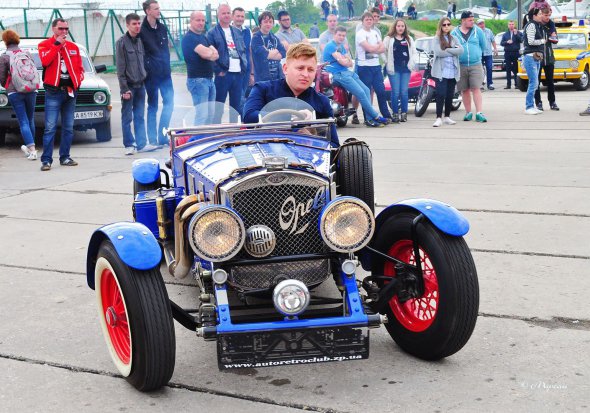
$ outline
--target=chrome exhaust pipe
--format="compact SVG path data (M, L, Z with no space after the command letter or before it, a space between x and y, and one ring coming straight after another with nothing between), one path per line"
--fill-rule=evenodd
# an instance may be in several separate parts
M171 246L164 245L164 254L168 267L169 273L176 278L180 279L186 277L192 265L190 258L189 250L186 245L185 234L185 220L200 207L196 203L200 202L200 195L193 194L182 199L175 209L174 218L175 237L174 246L174 254L172 258ZM195 208L190 208L194 206Z

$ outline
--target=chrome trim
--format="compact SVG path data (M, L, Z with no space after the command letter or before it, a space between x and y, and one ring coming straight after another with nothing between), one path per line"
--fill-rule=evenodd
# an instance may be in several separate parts
M361 200L353 197L346 196L331 201L325 208L320 217L320 223L319 227L321 236L324 242L334 251L345 253L355 252L365 247L372 239L375 229L375 217L369 206ZM364 241L353 249L344 249L331 243L326 235L324 231L324 224L329 210L339 204L346 202L356 204L362 208L370 218L370 223L371 227L369 232L365 237Z

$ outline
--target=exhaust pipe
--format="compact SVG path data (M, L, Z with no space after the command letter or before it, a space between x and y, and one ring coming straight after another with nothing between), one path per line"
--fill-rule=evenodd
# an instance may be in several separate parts
M184 278L189 272L192 265L190 250L187 247L185 237L185 226L186 222L200 207L197 203L201 202L202 196L195 194L183 198L175 209L174 218L175 237L174 246L174 254L172 254L172 248L171 243L164 244L164 254L168 267L169 273L176 278Z

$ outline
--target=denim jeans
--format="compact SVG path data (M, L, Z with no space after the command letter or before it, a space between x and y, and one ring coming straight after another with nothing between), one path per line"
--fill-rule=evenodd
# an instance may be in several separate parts
M242 88L243 76L241 72L225 72L224 76L215 76L216 100L218 102L225 103L229 92L229 103L230 107L236 110L238 114L242 114L242 98L243 90ZM221 123L221 120L223 113L222 109L215 112L214 123ZM232 115L230 118L230 122L236 122L237 120L236 116L232 111Z
M147 95L148 106L147 115L147 133L149 141L152 145L161 144L167 144L168 139L162 133L163 128L168 128L174 107L174 91L171 76L169 75L163 78L155 78L148 75L144 82ZM157 122L158 102L158 93L161 93L163 106L161 111L159 123Z
M45 128L43 138L43 153L41 157L41 162L51 164L53 160L53 151L55 134L58 126L58 120L61 114L61 137L59 155L60 163L70 157L70 150L73 138L73 127L77 93L72 97L64 90L55 90L45 89Z
M407 71L402 73L396 71L394 75L388 75L391 87L391 105L393 113L396 114L400 111L400 100L401 102L401 113L408 113L408 88L411 72Z
M34 112L37 93L21 93L17 92L8 95L8 99L15 112L23 139L26 146L34 145L35 128L34 117Z
M378 112L372 107L370 99L370 89L362 82L357 74L347 70L333 74L333 79L336 84L338 84L357 98L365 114L365 120L372 120L379 116Z
M144 86L129 88L132 95L131 99L121 99L121 103L123 143L125 147L135 146L139 149L141 149L145 146L147 142L145 118L145 97L146 95ZM131 124L132 120L135 137L134 136L131 129Z
M375 92L377 99L379 108L382 116L388 118L391 116L387 102L387 95L384 86L384 80L381 66L358 66L358 75L361 81L370 89L372 88Z
M482 56L482 64L485 66L487 79L486 80L487 86L490 87L493 83L492 74L493 76L493 56L491 55L489 56Z
M191 93L193 104L195 111L194 126L211 124L213 119L215 104L215 97L216 89L212 78L187 78L187 90Z
M528 77L528 88L526 94L526 109L534 108L534 96L535 92L539 85L538 78L539 71L540 65L540 61L535 60L532 56L532 54L523 55L522 63Z

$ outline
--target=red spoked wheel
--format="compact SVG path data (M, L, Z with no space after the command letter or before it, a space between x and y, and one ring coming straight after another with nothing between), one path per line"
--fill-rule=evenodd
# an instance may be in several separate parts
M388 321L385 325L390 335L403 350L422 359L435 360L452 355L461 349L468 341L473 331L477 318L479 302L479 290L476 269L470 251L462 237L449 236L438 229L427 219L422 219L416 228L425 287L423 295L401 303L397 296L391 299L387 308ZM415 264L412 236L412 222L417 215L417 211L407 211L391 215L379 228L375 234L373 244L376 249L409 264ZM372 274L395 277L394 264L374 254L372 258Z
M95 267L95 286L99 317L104 337L112 359L120 374L139 390L148 391L157 389L167 384L173 373L175 361L175 335L171 309L167 292L158 268L143 271L134 269L125 264L110 241L106 240L100 245Z
M390 309L402 325L409 330L415 332L420 332L426 330L432 323L435 319L438 307L439 295L439 288L435 270L427 254L420 248L421 266L424 278L424 296L408 300L402 304L396 295L389 302ZM387 254L409 264L415 265L415 259L412 240L399 240L389 250ZM395 277L396 275L393 262L387 261L384 268L384 275Z
M100 296L102 307L102 317L101 322L103 322L110 338L108 342L112 348L112 351L122 365L130 367L131 357L131 338L127 316L127 312L118 282L110 268L102 268L102 273L100 276Z

